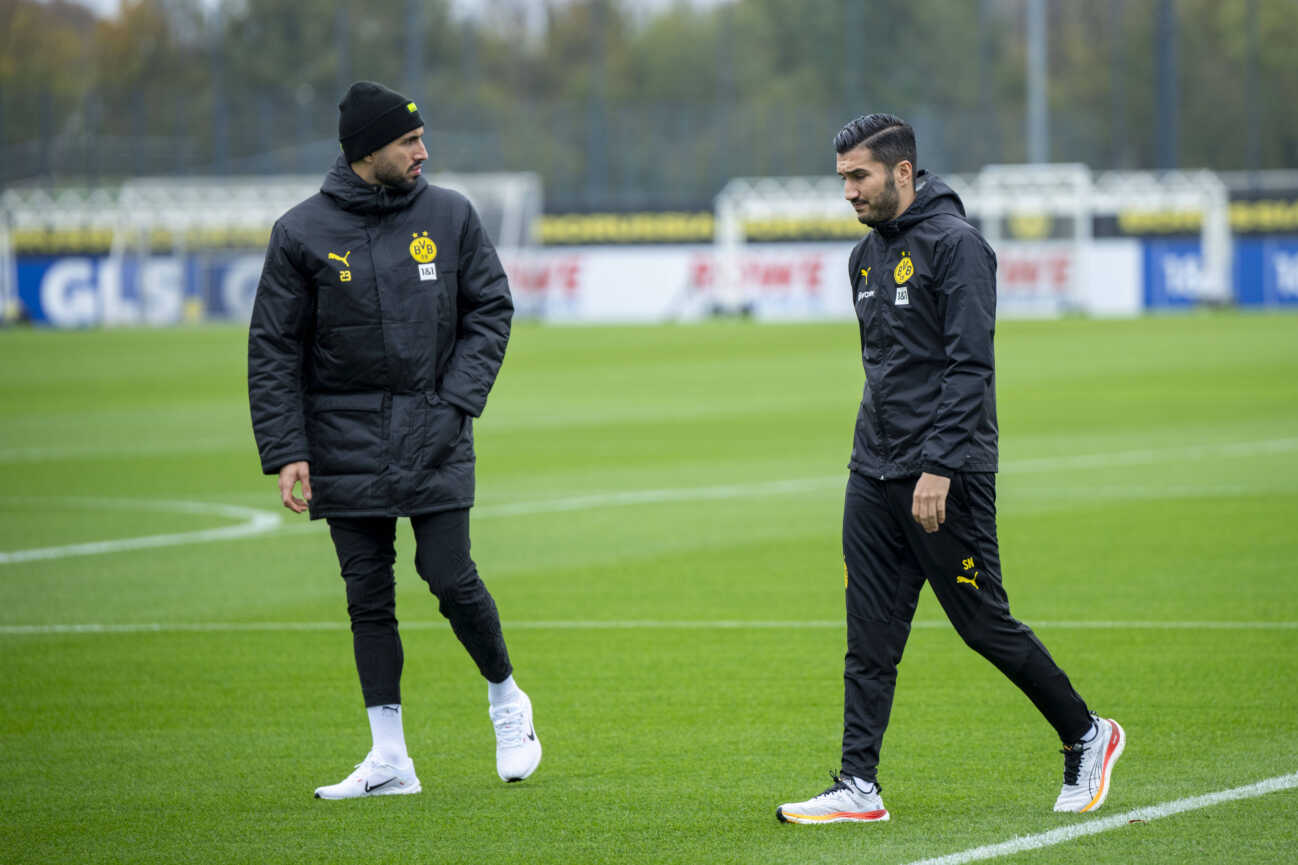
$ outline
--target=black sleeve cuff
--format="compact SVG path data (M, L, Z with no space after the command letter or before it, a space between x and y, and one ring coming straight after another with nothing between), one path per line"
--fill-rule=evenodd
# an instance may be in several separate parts
M931 462L925 462L922 467L923 472L947 478L953 477L956 472L954 469Z

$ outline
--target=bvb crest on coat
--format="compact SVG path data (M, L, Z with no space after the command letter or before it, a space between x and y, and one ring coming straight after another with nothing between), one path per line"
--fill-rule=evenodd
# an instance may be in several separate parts
M428 237L428 232L424 230L423 234L416 233L412 234L413 238L409 247L410 254L415 261L422 264L432 262L437 254L437 248L435 242Z
M896 284L900 285L906 282L914 273L914 266L908 252L903 252L900 260L894 270L894 279Z

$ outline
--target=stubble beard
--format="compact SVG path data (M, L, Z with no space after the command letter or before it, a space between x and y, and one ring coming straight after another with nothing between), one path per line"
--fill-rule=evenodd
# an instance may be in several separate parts
M865 213L858 215L858 221L872 228L891 220L896 217L899 204L899 195L893 178L889 175L885 180L883 191L878 196Z
M375 167L375 179L386 188L403 193L413 190L420 178L418 176L413 178L408 177L406 173L395 166L385 163Z

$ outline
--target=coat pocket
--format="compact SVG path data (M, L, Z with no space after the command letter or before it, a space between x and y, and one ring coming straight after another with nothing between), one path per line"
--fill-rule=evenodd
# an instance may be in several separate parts
M448 460L461 438L466 415L456 406L444 401L436 393L426 393L425 397L429 407L429 421L425 431L424 441L429 463L434 466L440 466Z
M384 462L383 404L385 395L380 392L320 394L310 400L310 418L308 432L311 448L311 467L314 474L372 474L382 470Z

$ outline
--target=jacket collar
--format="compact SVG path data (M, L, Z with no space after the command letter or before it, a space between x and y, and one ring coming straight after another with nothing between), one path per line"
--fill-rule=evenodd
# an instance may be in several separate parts
M943 213L953 213L964 218L965 212L963 204L957 193L953 190L939 177L930 173L926 170L920 170L916 176L916 192L915 199L905 211L893 219L877 226L876 230L886 237L893 237L934 216Z
M343 155L339 155L333 166L327 174L321 188L321 192L335 201L341 208L350 212L365 214L383 214L407 208L428 187L422 176L418 178L414 187L406 192L379 185L374 186L367 183L354 172Z

